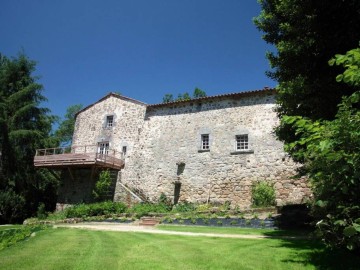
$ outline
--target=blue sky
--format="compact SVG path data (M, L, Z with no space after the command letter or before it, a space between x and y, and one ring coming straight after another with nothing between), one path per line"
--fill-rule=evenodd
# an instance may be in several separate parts
M41 76L39 81L44 87L44 94L49 100L45 105L56 115L63 116L68 106L81 103L86 106L96 101L111 91L117 91L126 96L151 104L160 102L166 93L178 94L187 91L191 93L196 86L202 89L210 95L261 89L265 86L273 87L277 83L267 78L264 72L270 68L264 53L272 48L261 39L261 34L252 23L252 18L259 14L260 8L256 0L87 0L30 0L0 0L0 53L9 56L15 56L22 48L30 59L37 61L37 69L35 74Z

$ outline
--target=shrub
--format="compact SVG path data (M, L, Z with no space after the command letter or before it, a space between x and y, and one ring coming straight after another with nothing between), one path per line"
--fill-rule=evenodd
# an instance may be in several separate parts
M125 212L127 208L125 204L120 202L115 202L108 201L104 202L89 204L81 204L70 207L65 209L65 216L68 218L76 218L74 217L82 218L94 216L108 215L115 214L120 214Z
M187 202L183 202L173 206L172 212L177 212L181 213L186 212L191 212L195 211L196 208L194 204L192 203Z
M24 197L20 195L15 193L13 190L2 190L4 191L0 191L0 224L5 223L15 223L20 222L24 219L25 215L25 201Z
M209 204L201 204L196 207L196 211L201 212L205 212L210 210L212 206Z
M275 205L275 191L274 186L264 181L259 181L254 184L252 188L252 194L253 206L258 207L262 207L271 206Z
M47 218L47 214L45 209L45 205L44 203L40 203L37 210L37 218L41 220L41 219L45 219Z
M106 197L107 193L108 192L111 185L111 178L109 170L105 170L100 173L99 178L95 185L95 189L93 191L93 195L96 200L102 200Z
M157 204L149 203L140 203L135 205L129 209L128 210L129 213L133 213L138 218L148 215L150 212L157 213L164 213L169 212L169 207L166 205L161 203Z
M172 204L170 199L168 198L167 197L164 193L160 193L162 194L160 195L158 203L164 205L166 205L169 209L169 211L172 207Z

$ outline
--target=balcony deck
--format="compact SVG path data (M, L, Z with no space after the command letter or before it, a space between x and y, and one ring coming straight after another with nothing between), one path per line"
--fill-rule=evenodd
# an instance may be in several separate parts
M107 150L106 153L97 153L97 146L93 145L89 146L81 146L61 148L56 148L40 149L36 150L36 153L34 159L34 166L41 168L54 168L77 167L91 167L93 166L106 168L117 169L119 170L124 167L124 161L122 153L114 150Z

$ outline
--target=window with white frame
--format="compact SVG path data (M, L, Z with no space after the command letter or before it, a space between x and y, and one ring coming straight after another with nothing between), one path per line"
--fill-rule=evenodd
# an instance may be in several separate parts
M98 153L101 155L108 155L109 149L109 142L100 142L102 143L98 143Z
M235 136L236 140L236 151L248 150L249 148L249 143L248 134L243 134L241 135L237 135Z
M210 149L209 138L209 134L202 134L201 137L201 150L208 150Z
M106 123L105 127L108 128L109 128L113 127L114 123L114 116L112 115L110 115L106 117Z

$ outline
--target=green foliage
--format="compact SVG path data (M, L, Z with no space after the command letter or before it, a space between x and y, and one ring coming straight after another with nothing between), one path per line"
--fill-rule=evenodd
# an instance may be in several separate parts
M9 189L7 190L0 190L0 224L3 223L13 223L20 222L22 219L24 215L25 201L24 197L20 195L15 193L13 190Z
M199 204L198 206L197 204L196 211L200 212L204 212L208 211L213 207L209 204Z
M163 103L165 103L177 101L181 101L192 100L190 99L195 98L205 97L207 96L206 92L196 87L194 90L192 97L188 92L186 92L182 94L178 94L178 98L174 99L173 94L165 94L165 96L163 98Z
M174 101L173 95L171 94L165 94L164 98L163 96L163 101L161 102L165 103L172 102Z
M178 213L187 212L191 212L195 211L196 208L194 204L192 203L187 202L183 202L175 205L174 206L172 210L174 212L180 212Z
M59 142L59 146L67 146L71 145L72 141L72 137L74 132L75 120L75 114L81 110L83 106L81 104L77 104L68 107L65 115L64 120L61 121L58 128L55 132L54 136Z
M317 225L325 242L332 247L346 247L351 250L360 250L360 170L360 134L359 130L360 124L360 90L347 97L344 97L338 108L338 112L335 119L331 121L313 121L299 117L294 123L295 131L302 139L289 145L289 150L295 153L300 149L304 158L304 169L310 177L315 199L313 210L315 216L318 221ZM360 65L359 49L354 49L343 55L337 55L330 61L331 65L342 65L345 69L344 73L337 77L339 81L355 86L359 89L360 81L359 71ZM286 121L294 121L290 116Z
M18 215L16 219L18 221L36 213L38 202L42 201L49 204L53 203L57 182L54 177L41 171L35 171L33 164L33 159L36 148L53 147L53 140L49 138L51 133L52 125L56 118L48 114L50 110L39 105L47 99L42 94L42 85L37 82L37 77L32 74L35 70L36 62L29 60L25 53L21 53L16 57L10 59L0 54L0 160L0 191L5 192L12 192L21 198L18 203L6 204L15 206L14 212ZM21 218L17 207L20 204L24 205L21 211ZM12 215L7 215L1 219L13 220Z
M28 238L34 233L44 229L46 227L42 226L21 226L23 227L15 228L11 228L3 230L0 230L0 251L7 247L8 247L15 244Z
M160 197L159 198L158 203L161 205L165 205L169 211L170 209L171 211L172 205L172 203L170 199L166 197L168 196L165 195L165 193L161 193Z
M262 207L271 206L275 205L275 190L273 186L273 185L264 181L259 181L254 184L252 188L252 196L253 206L258 207Z
M95 199L99 201L107 199L106 198L106 196L108 192L111 185L111 178L110 171L108 170L103 170L105 171L101 171L98 181L96 182L95 187L93 191L93 195Z
M193 98L207 97L205 96L207 96L205 91L201 90L201 89L196 87L194 90L193 94Z
M147 203L138 203L140 204L136 204L128 210L128 213L136 214L134 215L138 218L148 215L150 213L166 213L170 211L168 205L160 203L159 204Z
M108 215L125 213L127 209L126 205L124 203L118 202L104 201L106 202L102 202L90 204L80 204L67 208L64 210L66 218L82 218L96 216Z
M360 48L356 48L349 51L344 55L338 54L335 55L335 57L328 61L330 66L339 65L343 66L346 70L341 74L337 75L336 80L338 82L343 82L353 86L360 86L360 69L359 65L360 61Z
M356 90L351 86L340 86L334 79L340 70L329 67L328 60L337 53L343 53L357 46L359 39L359 35L353 33L360 33L360 1L356 0L340 1L334 1L330 4L324 0L317 1L309 0L259 0L262 9L261 14L255 19L255 23L259 30L264 32L263 39L276 47L276 52L268 52L267 54L272 70L266 74L279 83L277 90L278 113L281 118L281 123L277 131L278 137L287 143L291 143L300 139L300 135L296 135L294 127L283 120L282 116L300 116L315 121L321 119L333 120L337 111L337 106L341 101L342 96L351 94ZM299 161L303 161L303 157L299 153L296 157Z
M40 203L37 210L37 218L41 220L42 219L46 219L47 217L46 208L45 210L45 205L44 203Z

